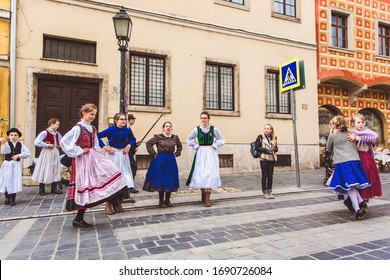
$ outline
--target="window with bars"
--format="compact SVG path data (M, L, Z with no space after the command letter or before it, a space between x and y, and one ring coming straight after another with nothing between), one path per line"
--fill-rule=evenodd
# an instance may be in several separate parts
M331 22L331 42L332 46L342 48L348 48L348 29L347 20L348 16L344 14L333 12L332 11Z
M284 15L292 17L296 17L296 0L275 0L274 3L274 11L275 13Z
M389 47L390 49L390 26L380 23L378 27L378 54L381 55L386 56L390 56Z
M276 70L267 70L267 99L266 112L268 113L287 114L291 114L290 92L280 92L279 81L279 72Z
M213 63L206 63L206 109L217 110L221 110L234 111L234 65L229 65Z
M48 35L44 35L43 40L43 58L57 59L78 62L92 63L96 63L96 42L84 41L75 39L58 37Z
M223 1L230 2L236 4L238 4L245 5L244 0L225 0Z
M130 105L139 105L159 107L165 107L165 71L166 57L156 55L141 53L135 53L131 52L130 65L130 96L129 101Z

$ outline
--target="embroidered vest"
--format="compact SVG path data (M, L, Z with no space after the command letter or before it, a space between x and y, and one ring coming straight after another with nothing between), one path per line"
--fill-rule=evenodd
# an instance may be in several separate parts
M20 142L16 142L16 144L14 147L11 141L8 141L8 143L11 149L11 153L7 154L5 154L5 160L7 161L11 161L13 156L19 154L21 154L22 144ZM19 158L15 161L20 161L20 158Z
M48 144L50 144L54 145L54 136L55 138L57 145L59 144L58 134L57 131L55 135L53 135L46 129L47 134L44 140L42 141Z
M90 148L94 147L95 136L95 132L89 133L84 127L80 125L78 125L81 129L81 134L78 139L76 143L76 145L82 148Z
M198 132L198 137L197 135L198 143L201 146L209 146L213 144L214 142L214 126L210 126L210 129L208 133L204 133L201 129L199 125L197 128Z

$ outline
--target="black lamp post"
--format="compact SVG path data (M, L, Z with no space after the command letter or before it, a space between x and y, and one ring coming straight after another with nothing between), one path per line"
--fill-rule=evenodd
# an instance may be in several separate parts
M128 44L131 34L132 26L132 22L126 11L123 5L113 18L113 20L116 36L118 40L119 51L121 52L121 61L120 84L120 107L119 109L121 113L125 113L125 104L124 100L125 94L125 86L126 66L125 61L126 63L126 55Z

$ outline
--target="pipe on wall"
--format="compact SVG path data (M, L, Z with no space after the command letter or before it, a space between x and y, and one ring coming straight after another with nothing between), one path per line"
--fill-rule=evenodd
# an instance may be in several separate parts
M10 35L10 107L9 126L14 128L15 124L15 109L16 87L16 32L17 10L17 0L11 0L11 19L10 26L11 24Z

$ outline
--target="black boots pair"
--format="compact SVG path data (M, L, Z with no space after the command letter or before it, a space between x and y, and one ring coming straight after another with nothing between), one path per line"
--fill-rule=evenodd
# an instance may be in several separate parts
M57 186L57 185L61 185L61 182L53 182L51 185L51 193L54 194L63 194L63 192L58 189ZM45 185L44 183L40 183L39 186L39 195L44 196L46 195L45 189Z
M159 191L159 207L162 208L169 207L173 207L173 204L170 202L171 192L169 192ZM164 198L164 192L165 194L165 201Z
M10 194L7 193L9 192L5 192L4 195L5 195L5 199L4 204L7 205L14 206L16 205L15 201L16 197L16 193Z

